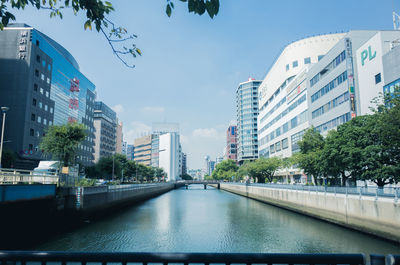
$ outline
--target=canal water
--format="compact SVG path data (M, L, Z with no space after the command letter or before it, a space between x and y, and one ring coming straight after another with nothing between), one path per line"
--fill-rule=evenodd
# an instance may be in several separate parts
M101 220L89 221L83 226L71 232L60 235L34 248L38 250L81 251L123 251L146 252L247 252L282 253L286 252L299 253L359 253L400 254L400 245L298 214L237 195L211 188L204 190L203 185L191 185L188 190L181 188L115 213Z

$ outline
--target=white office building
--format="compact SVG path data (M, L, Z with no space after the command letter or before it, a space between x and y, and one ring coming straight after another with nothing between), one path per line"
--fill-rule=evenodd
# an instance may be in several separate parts
M167 174L167 181L174 181L179 180L180 172L180 140L179 133L175 132L169 132L171 133L166 133L159 135L159 167L163 169Z
M259 113L257 121L258 125L259 155L265 157L279 156L282 157L290 157L292 153L298 151L297 141L300 140L305 130L309 127L308 116L308 104L307 100L308 86L307 74L312 65L318 63L324 56L345 34L341 33L315 36L296 41L286 46L269 71L259 88Z
M352 118L361 115L370 114L371 101L381 93L383 93L384 77L382 58L384 54L388 52L393 47L393 43L400 38L400 31L357 30L348 32L326 55L319 63L311 68L308 74L309 82L309 93L308 100L310 108L309 115L310 124L324 135L330 130L348 121Z

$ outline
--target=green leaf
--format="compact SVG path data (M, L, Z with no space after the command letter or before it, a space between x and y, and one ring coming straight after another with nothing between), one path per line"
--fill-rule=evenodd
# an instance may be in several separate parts
M91 21L89 20L87 20L84 25L84 26L85 31L88 27L91 31L92 29Z
M171 15L172 10L171 9L170 5L168 4L166 8L166 13L169 18Z

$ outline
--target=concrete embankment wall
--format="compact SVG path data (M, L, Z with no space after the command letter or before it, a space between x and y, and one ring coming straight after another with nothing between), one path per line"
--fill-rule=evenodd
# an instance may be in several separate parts
M59 209L63 208L68 211L77 211L85 216L99 213L112 208L113 209L155 197L159 195L167 192L175 188L176 184L162 184L143 186L139 188L135 187L135 185L129 185L125 187L102 186L96 187L67 188L62 191L64 199L58 205Z
M400 202L395 202L393 198L378 198L377 200L373 197L339 194L290 190L269 188L256 186L252 186L228 184L221 183L221 189L250 198L254 199L310 216L374 235L400 243Z

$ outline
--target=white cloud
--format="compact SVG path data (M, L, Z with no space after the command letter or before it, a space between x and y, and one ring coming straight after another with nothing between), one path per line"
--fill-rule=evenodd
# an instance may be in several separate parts
M118 114L122 113L124 112L124 108L122 104L117 104L119 105L115 105L114 107L111 108Z
M163 113L165 110L165 108L160 106L147 106L142 109L143 112L156 113Z
M128 144L133 144L135 139L151 133L151 126L139 121L132 121L132 122L124 126L124 141L127 141Z

